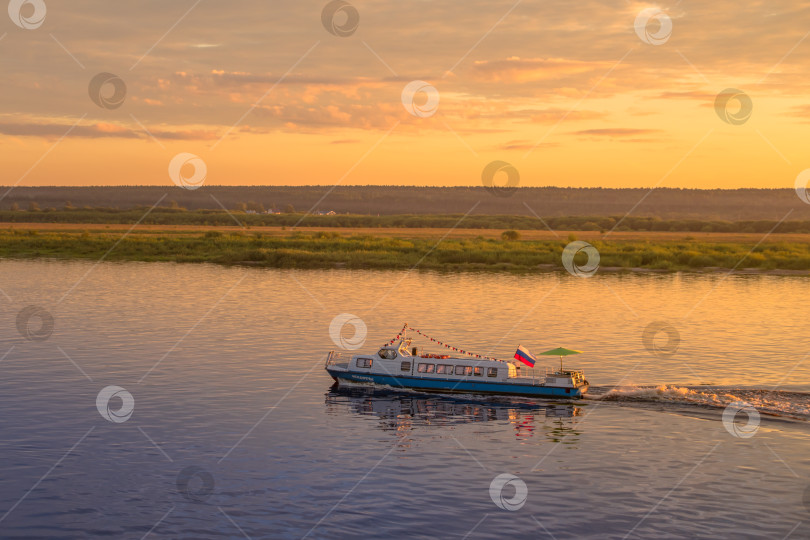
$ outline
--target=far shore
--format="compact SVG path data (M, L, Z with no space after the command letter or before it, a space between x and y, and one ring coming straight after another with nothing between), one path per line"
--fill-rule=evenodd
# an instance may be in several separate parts
M446 228L352 227L337 227L301 226L296 228L276 226L241 226L235 223L231 225L174 225L138 224L134 230L143 234L153 234L170 233L174 235L197 235L201 232L216 231L227 233L238 231L288 237L296 233L337 232L343 235L367 235L383 237L412 238L473 238L478 237L499 239L505 229L456 228L450 231ZM610 240L688 241L719 243L751 243L752 248L755 243L785 242L810 244L810 233L772 233L766 236L762 233L722 232L618 231L610 232L571 230L518 230L521 240L564 240L573 234L577 239L588 241ZM46 232L77 232L104 233L126 231L132 228L132 224L122 223L103 224L23 222L0 222L0 230L33 230Z
M216 264L284 268L432 270L453 272L476 271L517 273L564 272L562 253L567 244L575 240L587 241L599 251L599 273L641 273L648 274L682 272L701 273L802 276L810 276L810 234L790 233L729 233L621 231L607 234L596 231L505 231L501 229L366 228L304 227L296 229L268 226L154 225L55 223L2 223L0 227L0 259L30 259L34 258L127 261L207 262ZM586 264L587 254L580 252L573 261L578 265Z

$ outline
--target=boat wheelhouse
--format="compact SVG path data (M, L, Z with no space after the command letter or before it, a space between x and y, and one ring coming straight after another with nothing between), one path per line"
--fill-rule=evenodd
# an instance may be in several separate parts
M347 356L331 350L326 359L325 369L337 382L376 385L436 392L459 393L501 394L554 398L578 398L588 391L589 384L582 369L547 369L540 375L537 370L523 368L531 375L521 375L521 367L512 362L470 355L465 357L454 357L444 354L419 353L417 348L410 348L412 340L403 337L380 348L376 353Z

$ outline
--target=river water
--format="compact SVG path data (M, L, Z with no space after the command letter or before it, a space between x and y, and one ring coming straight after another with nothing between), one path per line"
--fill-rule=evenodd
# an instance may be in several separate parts
M802 277L699 275L599 275L582 279L565 274L511 275L402 272L280 270L176 264L1 261L0 408L0 538L344 538L349 536L439 538L810 538L810 374L807 293L810 281ZM565 363L585 370L592 387L587 399L571 403L524 399L394 392L389 389L335 388L322 368L325 352L358 339L367 353L395 336L404 323L466 351L509 359L519 343L536 352L560 346L584 351ZM364 341L348 325L330 337L330 322L344 314L354 315L368 329Z

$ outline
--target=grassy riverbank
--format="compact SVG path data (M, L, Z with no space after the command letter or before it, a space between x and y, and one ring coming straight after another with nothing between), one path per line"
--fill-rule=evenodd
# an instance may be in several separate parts
M206 262L222 264L244 264L281 268L346 268L464 270L476 270L522 272L562 269L561 256L564 247L574 236L537 240L504 240L497 236L450 236L442 240L432 237L407 237L361 234L337 231L299 232L277 230L273 232L238 231L234 232L137 230L127 235L121 230L47 230L0 229L0 257L9 258L105 259L111 261L151 261ZM653 235L650 240L616 236L605 239L583 237L599 250L602 270L645 269L652 271L696 271L712 268L754 269L758 271L810 271L810 238L806 241L780 241L772 236L754 249L755 242L713 241L710 236L697 240L690 237L674 239Z
M266 214L242 210L227 211L219 209L193 211L178 207L139 207L123 210L108 208L94 208L48 209L32 211L14 210L0 210L0 223L101 224L135 224L163 226L257 227L346 228L412 229L421 228L434 228L449 229L460 226L470 229L491 230L515 229L524 231L535 230L617 232L637 231L642 232L743 233L764 234L770 231L781 234L795 233L810 234L810 221L804 220L785 221L763 220L730 221L707 219L676 219L666 220L653 217L615 215L553 216L539 219L533 215L431 214L367 215L354 214L318 215L291 212L276 214Z

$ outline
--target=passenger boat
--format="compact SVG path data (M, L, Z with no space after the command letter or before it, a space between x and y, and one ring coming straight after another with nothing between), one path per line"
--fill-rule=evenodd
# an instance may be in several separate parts
M549 398L580 398L587 392L589 385L582 369L546 368L542 374L537 374L535 369L530 369L531 375L525 376L520 375L520 366L515 363L477 355L434 341L455 351L461 351L464 355L433 354L420 352L405 335L406 326L398 336L372 354L360 354L348 356L333 350L328 353L324 367L335 382L374 385L447 393L501 394Z

